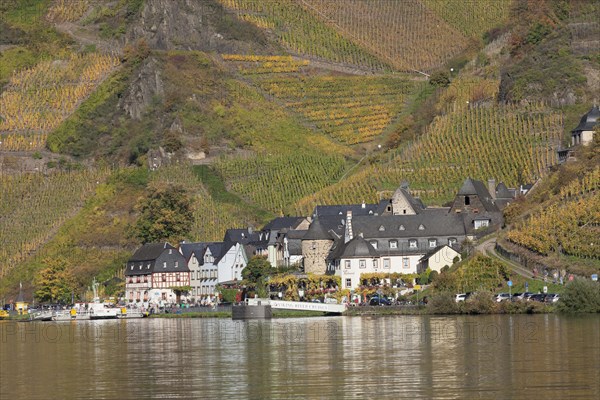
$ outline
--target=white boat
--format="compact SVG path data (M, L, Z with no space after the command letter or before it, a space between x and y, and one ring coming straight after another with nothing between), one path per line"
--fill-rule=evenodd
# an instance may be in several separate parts
M100 303L89 303L88 308L89 319L93 320L106 319L116 319L119 314L122 313L120 309L108 304Z
M129 309L124 307L120 309L120 314L117 315L117 318L121 319L142 318L146 317L149 314L146 312L142 312L141 310L137 309Z

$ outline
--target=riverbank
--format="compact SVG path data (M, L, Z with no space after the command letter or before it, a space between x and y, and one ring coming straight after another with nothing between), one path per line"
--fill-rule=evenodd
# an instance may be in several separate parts
M231 311L207 311L205 312L192 312L170 313L163 313L150 315L150 318L231 318L232 315ZM272 318L289 318L312 317L319 317L327 315L326 313L313 311L278 310L273 310Z

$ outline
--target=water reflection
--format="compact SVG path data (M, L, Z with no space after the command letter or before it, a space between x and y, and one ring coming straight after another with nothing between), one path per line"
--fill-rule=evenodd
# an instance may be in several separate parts
M453 399L458 398L598 398L600 394L600 316L570 317L551 315L517 316L442 317L399 316L395 317L343 317L242 322L229 320L165 319L52 323L0 323L1 398L31 399L70 398L302 398L379 398L400 397Z

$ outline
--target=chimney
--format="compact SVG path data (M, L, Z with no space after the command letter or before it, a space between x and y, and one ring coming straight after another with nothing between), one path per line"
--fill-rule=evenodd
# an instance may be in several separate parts
M488 190L490 195L492 199L495 199L496 197L496 186L495 179L491 178L492 179L488 179Z
M344 242L347 243L353 238L352 223L352 212L353 211L349 210L347 212L345 228L345 238Z

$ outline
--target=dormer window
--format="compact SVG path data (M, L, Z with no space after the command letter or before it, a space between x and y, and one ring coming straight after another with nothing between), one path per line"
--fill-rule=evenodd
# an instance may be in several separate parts
M133 271L134 266L132 265L130 268L131 271Z
M385 228L382 224L379 228L379 231L385 231Z
M378 247L378 242L376 241L371 241L370 244L374 247L372 248L377 249Z
M405 229L404 225L400 225L399 228L400 231L404 231Z
M412 249L416 249L417 247L417 240L415 239L410 239L409 242L409 248Z
M372 215L373 213L373 211L371 210L369 210L369 215Z
M391 240L390 239L389 244L390 249L397 249L398 245L398 242L395 240Z
M175 261L175 268L179 267L178 266L178 261Z
M420 230L425 230L425 226L422 224L420 224L418 228Z
M172 249L169 249L169 254L172 254Z
M435 248L437 245L437 240L435 239L429 239L429 247L431 248Z
M139 268L140 271L142 269L142 265L140 265Z
M164 262L163 264L163 268L167 268L167 262Z

